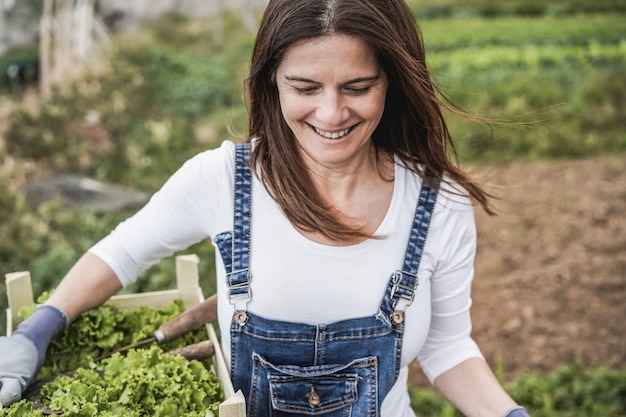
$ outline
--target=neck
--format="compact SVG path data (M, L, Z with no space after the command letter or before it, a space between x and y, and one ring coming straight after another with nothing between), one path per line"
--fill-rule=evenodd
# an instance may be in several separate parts
M337 214L343 222L365 230L369 233L375 232L386 213L393 195L394 183L394 166L393 159L387 155L381 155L381 157L372 156L370 160L345 170L331 170L324 175L314 174L314 181L321 196L327 203L335 209Z
M334 201L350 200L352 195L358 194L359 189L383 182L388 182L394 179L393 162L393 157L383 154L378 156L373 149L364 157L357 160L352 160L342 165L336 166L325 166L318 163L310 169L312 179L318 191L322 197L332 204Z

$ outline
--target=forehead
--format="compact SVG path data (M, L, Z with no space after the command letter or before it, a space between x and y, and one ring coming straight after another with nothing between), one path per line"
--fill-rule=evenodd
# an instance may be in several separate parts
M296 71L301 75L301 73L310 74L325 70L331 70L338 72L379 73L379 64L374 49L359 37L340 34L336 34L293 43L287 50L278 68L278 72L289 73Z

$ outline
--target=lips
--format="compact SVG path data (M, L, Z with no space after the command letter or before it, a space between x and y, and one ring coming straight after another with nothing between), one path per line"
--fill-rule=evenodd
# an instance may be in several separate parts
M353 128L353 126L348 128L337 131L328 131L322 130L314 126L312 126L313 130L319 135L324 137L328 139L337 139L341 138L349 133Z

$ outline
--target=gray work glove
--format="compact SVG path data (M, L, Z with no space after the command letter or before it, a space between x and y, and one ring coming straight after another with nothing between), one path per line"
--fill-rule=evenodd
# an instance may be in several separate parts
M0 405L6 406L20 400L22 392L35 378L44 361L47 348L52 338L67 328L68 322L67 314L52 305L40 305L31 316L22 322L10 337L0 337Z
M530 417L527 411L524 407L518 406L517 406L508 410L506 414L502 417Z

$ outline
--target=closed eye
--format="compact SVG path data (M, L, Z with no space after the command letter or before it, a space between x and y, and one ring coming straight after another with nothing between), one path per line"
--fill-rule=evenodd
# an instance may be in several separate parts
M310 95L316 92L318 88L316 87L293 87L293 88L298 94L309 95Z
M371 87L367 86L369 87L362 87L358 88L354 87L349 87L345 88L345 90L347 94L356 96L363 95L367 93L371 90Z
M344 93L353 96L358 96L366 94L373 88L369 86L367 87L344 87L343 89ZM295 86L291 88L293 88L296 93L304 95L311 95L316 93L320 88L315 86L307 87L295 87Z

